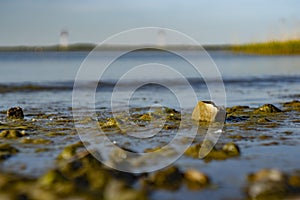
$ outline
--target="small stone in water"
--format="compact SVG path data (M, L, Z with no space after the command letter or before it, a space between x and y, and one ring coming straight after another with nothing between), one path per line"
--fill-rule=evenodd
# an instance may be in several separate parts
M165 169L159 171L151 175L148 180L146 180L147 183L155 188L162 189L175 190L179 189L182 182L182 175L180 171L177 167L173 166L172 166Z
M22 108L20 107L14 107L10 108L7 112L7 118L14 119L22 119L24 118L24 114Z
M207 175L195 169L189 169L184 172L184 177L187 182L188 187L192 189L197 189L202 187L208 185L210 181Z
M228 154L233 156L234 155L238 155L240 154L240 150L239 148L235 143L231 142L226 144L225 144L222 149L222 150Z
M248 195L252 198L257 199L271 199L275 197L280 200L283 196L284 198L290 190L290 186L288 185L287 176L280 171L276 169L263 169L253 174L250 174L248 177L250 184L247 191L248 191Z

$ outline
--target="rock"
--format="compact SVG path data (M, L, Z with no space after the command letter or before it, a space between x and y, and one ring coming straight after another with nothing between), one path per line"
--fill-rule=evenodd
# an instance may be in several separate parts
M0 132L0 137L11 139L14 139L25 136L26 135L25 131L11 130L2 130L4 131Z
M297 190L299 190L300 186L300 174L298 170L298 173L294 174L292 174L289 178L289 184L294 187L299 189Z
M99 121L99 126L100 124L101 129L105 131L105 130L118 129L119 129L118 120L117 120L114 118L107 118L107 119Z
M226 108L226 113L230 114L234 112L239 112L237 111L241 112L244 112L244 110L251 108L248 106L234 106L230 108Z
M189 169L184 172L184 178L187 184L188 188L193 189L199 189L203 187L208 185L210 182L210 181L207 175L195 169Z
M280 109L275 106L271 104L264 104L264 105L254 110L254 113L273 113L282 112Z
M75 185L70 181L58 170L54 169L49 171L38 179L38 183L40 187L49 190L51 190L56 193L62 195L69 195L75 192L76 190Z
M261 169L261 170L253 174L251 174L248 176L248 180L252 182L265 181L274 181L278 182L286 180L285 179L285 175L280 171L276 169Z
M214 122L224 122L226 113L224 108L222 107L216 106L213 102L209 101L199 101L197 105L195 107L192 114L192 119L197 121Z
M186 150L184 154L187 156L192 157L197 159L198 157L199 159L199 152L201 148L202 144L203 143L197 143L197 144L189 146Z
M112 181L110 181L106 188L104 192L104 199L109 200L116 200L114 199L123 200L144 200L148 199L148 198L145 192L133 189L127 185L120 181L114 180Z
M276 169L263 169L253 174L250 174L248 177L250 184L248 187L247 192L249 196L250 197L254 199L281 199L287 195L290 190L290 188L288 184L288 179L286 175L280 171Z
M57 160L66 160L71 159L74 155L75 157L78 148L83 148L84 146L82 142L78 142L73 144L72 144L65 147L57 157Z
M239 148L235 143L231 142L226 144L225 144L222 149L222 150L228 154L228 155L235 156L240 154L240 150Z
M296 111L300 111L300 101L296 100L293 101L284 103L283 106L285 109L285 111L291 111L295 110Z
M34 138L25 137L27 138L22 139L21 143L28 144L49 144L54 143L50 140L41 138L32 139Z
M167 168L166 168L155 173L150 175L150 177L144 182L148 185L157 189L177 190L178 189L180 188L183 178L182 174L178 168L174 166L172 166Z
M235 157L240 155L240 151L238 146L235 144L231 142L224 145L222 149L216 149L215 147L211 148L211 146L210 141L206 141L203 143L199 143L189 147L185 152L185 155L195 158L202 158L199 154L201 148L204 148L204 151L206 151L205 148L206 148L211 151L203 158L206 162L208 162L212 160L224 160Z
M0 145L0 161L8 158L12 155L17 153L18 151L19 153L18 149L15 148L8 144L3 143L1 144Z
M10 108L7 112L7 118L12 119L22 119L24 118L24 114L22 108L20 107L14 107Z
M143 114L143 115L139 117L139 120L147 121L151 121L151 117L150 114Z

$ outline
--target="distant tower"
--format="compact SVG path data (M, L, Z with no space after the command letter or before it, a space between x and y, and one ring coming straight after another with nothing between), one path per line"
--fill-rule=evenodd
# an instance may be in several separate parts
M157 36L157 45L160 46L165 46L166 44L166 34L164 30L160 29L159 31L158 29Z
M69 34L67 30L62 30L60 34L60 46L65 48L68 47L68 40Z

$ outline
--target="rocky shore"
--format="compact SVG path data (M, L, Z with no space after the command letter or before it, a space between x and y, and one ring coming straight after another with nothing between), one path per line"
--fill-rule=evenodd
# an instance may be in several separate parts
M227 183L220 183L216 181L219 171L215 176L192 167L183 167L177 162L161 170L149 173L135 174L117 171L107 167L100 162L87 150L77 136L72 115L63 114L59 115L24 109L17 107L0 112L0 199L37 199L41 200L64 199L119 199L123 200L140 199L156 199L153 195L158 191L178 192L184 188L189 191L203 192L207 190L213 190L217 193ZM239 161L243 156L243 152L249 145L253 144L267 147L281 145L300 145L299 141L295 140L295 135L299 134L296 128L290 129L285 127L289 126L298 127L300 122L300 102L296 100L282 103L277 106L266 104L259 107L236 106L224 109L225 122L221 138L206 157L199 159L199 149L208 145L210 141L203 141L203 135L211 122L219 124L219 120L201 120L196 123L183 122L188 132L190 126L199 126L197 135L192 145L186 149L183 157L194 163L209 163L214 162L220 165L229 160ZM236 199L281 199L285 198L296 199L300 196L300 168L291 172L284 169L267 168L253 171L244 175L240 189L243 196ZM165 118L165 122L160 133L162 138L175 133L184 117L179 111L171 108L162 107L150 113L148 108L132 108L130 115L125 119L145 128L154 119ZM126 131L120 129L120 121L108 111L99 110L97 114L99 127L107 134L126 135ZM6 164L11 160L26 157L30 160L33 156L40 163L42 158L50 159L52 166L41 165L43 168L40 173L32 174L26 170L30 168L30 162L16 164L11 168ZM166 141L162 141L157 146L147 147L143 149L134 149L135 144L120 144L134 151L148 152L159 151ZM211 119L217 117L216 113L212 115L207 115L205 119ZM91 119L83 117L81 123L88 123ZM122 113L118 116L123 119Z

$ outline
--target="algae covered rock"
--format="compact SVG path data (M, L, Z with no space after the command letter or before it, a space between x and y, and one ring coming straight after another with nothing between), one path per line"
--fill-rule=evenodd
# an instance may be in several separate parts
M183 177L184 175L184 179L188 187L188 188L193 189L200 189L210 184L210 180L208 176L205 174L195 169L188 169L184 172Z
M105 189L104 194L104 199L107 200L116 200L114 199L123 200L147 200L148 198L146 194L146 192L142 191L136 190L132 188L120 181L114 180L110 182L109 183Z
M19 152L19 150L13 147L10 144L2 143L0 145L0 161L8 158L14 154L17 154L15 153Z
M49 189L54 191L53 192L63 195L66 195L74 193L76 191L75 188L74 184L67 179L59 170L51 170L49 171L41 177L39 178L38 182L39 186L45 189Z
M207 155L204 157L202 158L207 162L208 162L212 160L224 160L235 157L240 155L240 150L237 144L230 142L224 145L223 145L222 149L218 149L214 147L212 149L211 146L210 141L204 141L206 142L196 144L192 146L191 146L185 151L185 155L198 159L203 157L199 155L201 148L204 148L204 151L209 151Z
M209 101L199 101L195 107L192 114L192 119L197 121L212 122L224 122L225 118L225 109L222 107L216 106L213 102Z
M246 112L244 111L250 108L249 106L234 106L230 108L226 108L226 112L227 114L231 114L237 112Z
M12 119L22 119L24 118L24 114L22 108L20 107L13 107L7 110L7 118Z
M287 175L286 175L282 172L276 169L262 169L255 173L248 175L249 187L248 185L247 192L248 196L254 199L282 199L282 198L287 196L287 195L290 191L291 188L288 184L288 180Z
M11 139L14 139L25 136L26 134L24 130L23 131L15 130L4 130L0 132L0 137Z
M283 107L284 107L286 111L290 111L294 110L296 111L300 111L300 101L296 100L289 102L287 102L283 103Z
M280 109L275 106L271 104L264 104L264 105L254 110L254 113L275 113L282 112Z
M181 185L183 178L183 176L180 170L175 166L171 166L156 172L150 175L151 176L146 179L145 183L151 187L158 189L175 190L179 189Z
M46 139L41 138L37 138L33 139L33 138L26 137L20 141L22 142L20 143L29 144L49 144L53 143L53 141Z
M202 172L199 171L195 169L187 169L187 170L183 172L179 170L180 169L175 166L171 166L166 168L149 175L143 182L145 186L148 186L153 189L161 189L175 191L180 189L184 182L188 188L189 189L194 190L198 190L203 188L209 185L210 184L210 180L208 176Z
M67 160L71 158L76 155L77 149L80 148L84 147L83 143L81 142L77 142L77 143L66 146L57 157L58 160Z
M240 150L238 146L239 145L234 144L236 143L231 142L226 144L222 147L222 150L228 154L228 155L235 156L240 154Z

